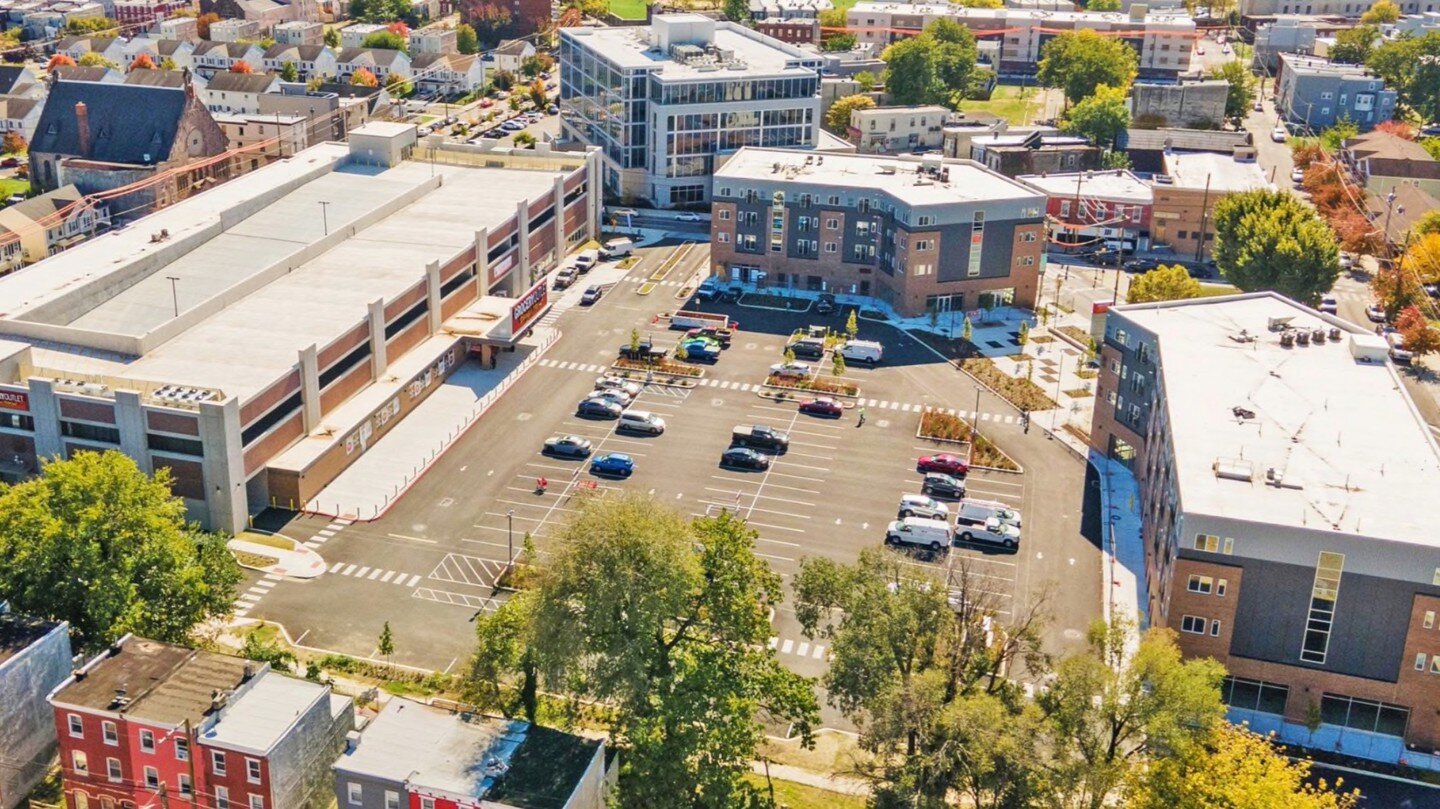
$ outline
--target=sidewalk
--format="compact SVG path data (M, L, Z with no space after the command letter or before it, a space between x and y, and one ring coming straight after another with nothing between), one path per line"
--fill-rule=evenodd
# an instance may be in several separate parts
M841 794L855 796L868 796L871 790L869 784L858 778L820 773L799 767L771 762L768 767L770 778L789 781ZM752 771L762 776L766 775L766 765L762 762L757 761L751 763Z
M316 578L325 572L327 565L323 558L313 550L297 544L293 550L286 550L274 546L251 542L241 539L231 539L226 543L229 550L275 559L277 563L261 568L253 568L267 573L299 579Z
M560 332L541 327L521 341L514 352L500 354L495 369L483 369L473 360L460 368L398 425L376 443L303 507L304 511L367 521L378 517L394 502L555 342Z

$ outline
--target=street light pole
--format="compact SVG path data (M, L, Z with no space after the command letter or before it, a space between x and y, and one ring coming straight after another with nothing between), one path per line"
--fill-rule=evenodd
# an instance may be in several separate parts
M180 279L176 276L165 276L170 281L172 288L172 300L174 316L178 318L178 293L176 284Z
M512 570L514 556L513 551L513 523L514 509L507 509L507 559L506 572L508 573Z
M318 201L322 209L322 221L324 229L324 235L328 236L328 209L329 201Z

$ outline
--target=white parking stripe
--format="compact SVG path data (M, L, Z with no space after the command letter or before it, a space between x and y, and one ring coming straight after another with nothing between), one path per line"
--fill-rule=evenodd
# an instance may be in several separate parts
M354 574L356 578L362 578L372 569L367 566L366 567L362 567ZM349 575L348 570L345 575Z
M421 580L421 575L413 575L406 586L413 587Z
M393 571L387 571L384 576L380 579L381 583L388 583L393 577L397 575L397 572ZM399 575L403 577L403 573Z
M791 652L794 647L794 641L790 639L786 639L783 644L781 648L781 652L787 654Z
M816 645L813 650L812 654L812 658L817 659L821 659L823 655L824 646L820 645Z
M330 573L335 573L339 571L343 567L345 563L341 562L336 562L329 570Z
M342 572L341 570L341 575L349 576L358 566L354 564L349 564Z

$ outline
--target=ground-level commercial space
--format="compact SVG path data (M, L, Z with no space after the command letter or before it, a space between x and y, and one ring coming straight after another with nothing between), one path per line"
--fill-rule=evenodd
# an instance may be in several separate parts
M616 433L614 421L577 418L574 406L609 367L634 330L668 347L681 336L655 314L674 308L682 279L640 295L641 282L675 255L672 246L641 249L640 262L594 306L570 308L553 321L565 335L379 520L357 522L267 514L268 525L317 544L331 575L265 589L245 617L284 623L303 644L368 657L382 622L391 622L400 663L438 669L460 665L472 647L470 618L507 597L494 583L529 535L541 554L553 551L557 528L588 498L636 491L692 515L728 510L746 518L758 533L756 549L788 582L807 556L853 561L861 548L881 546L902 494L919 491L915 457L945 449L914 437L923 406L973 411L975 391L966 378L913 340L883 325L864 323L860 335L886 343L886 361L874 369L854 367L846 376L860 385L868 420L860 428L853 408L840 419L821 419L757 395L769 366L782 360L784 338L814 316L729 306L723 310L741 325L731 346L693 388L647 384L631 407L658 414L668 426L659 437ZM983 432L1030 445L1016 454L1024 474L975 470L968 478L970 496L1002 501L1025 510L1027 532L1018 552L959 546L940 556L911 555L912 563L943 581L963 567L995 594L996 609L1008 612L1050 582L1065 601L1053 633L1056 645L1082 643L1084 626L1099 612L1098 551L1080 535L1080 506L1046 497L1048 488L1083 489L1083 466L1057 443L1024 433L1014 412L986 393L977 419ZM766 472L725 469L718 463L736 425L759 424L790 432L792 445ZM787 665L815 676L828 665L825 644L804 638L787 604L776 610L772 644ZM542 454L544 439L567 433L588 438L595 454L615 452L631 455L636 469L627 479L594 475L587 463ZM705 266L706 255L692 249L671 278ZM536 494L538 477L548 478L547 492Z

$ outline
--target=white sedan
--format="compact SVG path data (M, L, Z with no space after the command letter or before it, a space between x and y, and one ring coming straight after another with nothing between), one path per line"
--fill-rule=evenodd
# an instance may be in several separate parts
M1305 177L1305 171L1299 167L1292 169L1291 176L1292 183L1299 184L1303 182Z
M679 214L675 217L677 221L688 222L701 222L701 217L698 213L692 212L684 212Z
M808 377L811 373L812 367L806 363L796 362L788 362L772 365L770 368L771 375L784 378L803 378Z
M1287 141L1289 137L1289 131L1283 126L1277 126L1272 130L1271 137L1272 141L1279 143L1283 143Z
M638 396L642 390L642 386L638 383L612 376L601 376L595 383L595 390L619 390L632 397Z

